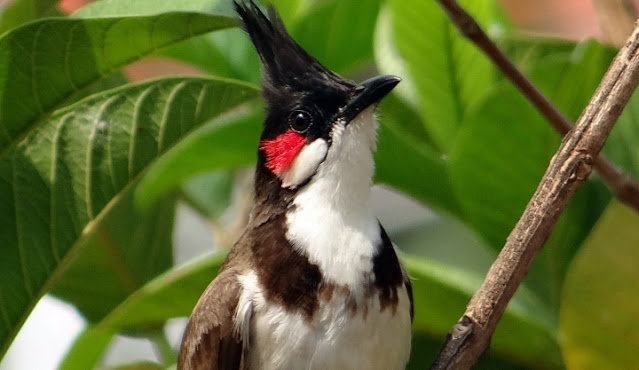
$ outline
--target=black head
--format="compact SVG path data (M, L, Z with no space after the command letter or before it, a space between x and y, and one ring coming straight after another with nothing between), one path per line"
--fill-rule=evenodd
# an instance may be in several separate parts
M301 150L321 139L330 148L332 139L331 132L338 121L345 126L364 109L378 102L399 82L399 78L392 76L384 76L375 78L358 85L351 81L345 79L326 68L292 39L275 9L271 6L268 7L268 16L251 0L244 2L235 2L236 10L260 57L263 69L262 90L266 104L266 115L258 158L258 179L262 175L279 178L279 185L290 188L282 174ZM301 183L295 183L292 187L299 187ZM323 150L317 149L317 153L321 154Z
M267 120L264 127L266 136L272 138L289 128L287 122L290 118L295 118L300 114L310 116L312 123L309 134L314 135L325 136L328 132L321 132L319 122L327 119L346 103L353 92L356 85L352 82L344 79L325 67L298 45L287 32L281 18L272 6L268 6L268 18L254 2L235 3L237 11L260 57L263 68L262 93L267 103Z

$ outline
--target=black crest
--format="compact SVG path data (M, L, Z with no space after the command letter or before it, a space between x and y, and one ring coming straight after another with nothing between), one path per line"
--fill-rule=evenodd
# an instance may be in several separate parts
M287 31L277 11L269 4L268 11L268 17L252 0L247 2L235 2L236 10L242 20L244 28L249 35L260 57L264 69L263 78L263 86L266 99L275 98L272 94L277 94L277 90L290 89L294 92L309 92L315 89L328 90L343 92L352 90L355 85L326 68L294 41Z

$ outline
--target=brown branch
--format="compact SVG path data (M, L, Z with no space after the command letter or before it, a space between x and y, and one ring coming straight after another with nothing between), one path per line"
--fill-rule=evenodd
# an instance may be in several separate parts
M563 136L567 134L572 128L572 122L562 114L559 110L514 64L496 45L486 34L475 20L454 0L437 0L463 35L477 45L492 61L497 67L519 90L536 108L548 121L555 130ZM595 160L594 167L604 181L619 200L639 212L639 185L630 174L626 173L601 153Z
M450 334L432 369L469 369L488 346L493 332L507 305L528 270L533 259L547 239L559 216L577 189L591 173L593 164L607 137L639 81L639 24L635 29L623 48L619 52L574 128L564 139L522 216L508 238L495 263L491 266L481 287L468 304L465 314L456 326L456 332L466 333L460 341L454 332Z

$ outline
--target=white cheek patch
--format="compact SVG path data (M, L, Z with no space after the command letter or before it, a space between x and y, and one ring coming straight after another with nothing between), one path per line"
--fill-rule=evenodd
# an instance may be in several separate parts
M328 143L323 139L317 139L304 147L284 172L280 176L282 183L282 187L293 189L305 181L314 174L319 166L325 160L328 150Z

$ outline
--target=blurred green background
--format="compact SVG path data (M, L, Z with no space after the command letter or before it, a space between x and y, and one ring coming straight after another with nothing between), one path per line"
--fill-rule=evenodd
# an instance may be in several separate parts
M259 95L259 61L246 35L237 28L230 0L187 0L180 2L102 0L82 7L78 1L15 0L0 3L0 168L0 346L2 370L31 368L87 369L91 368L158 369L172 368L186 317L223 260L225 251L242 231L250 207L252 171L262 117ZM530 198L561 138L474 46L459 35L435 1L411 0L273 0L293 37L323 64L356 82L380 73L400 75L404 80L379 108L380 125L374 208L400 250L414 281L416 314L410 369L425 369L432 362L448 331L461 314ZM595 173L573 198L500 322L489 350L475 367L491 369L630 369L639 367L639 300L636 296L638 276L639 215L616 202ZM516 1L468 0L460 1L516 63L569 118L577 120L637 15L634 1ZM639 99L632 97L603 151L635 178L639 172ZM55 359L38 366L34 346L58 349ZM77 336L70 345L62 333L67 326ZM67 303L56 317L60 300ZM42 316L27 319L32 311Z

